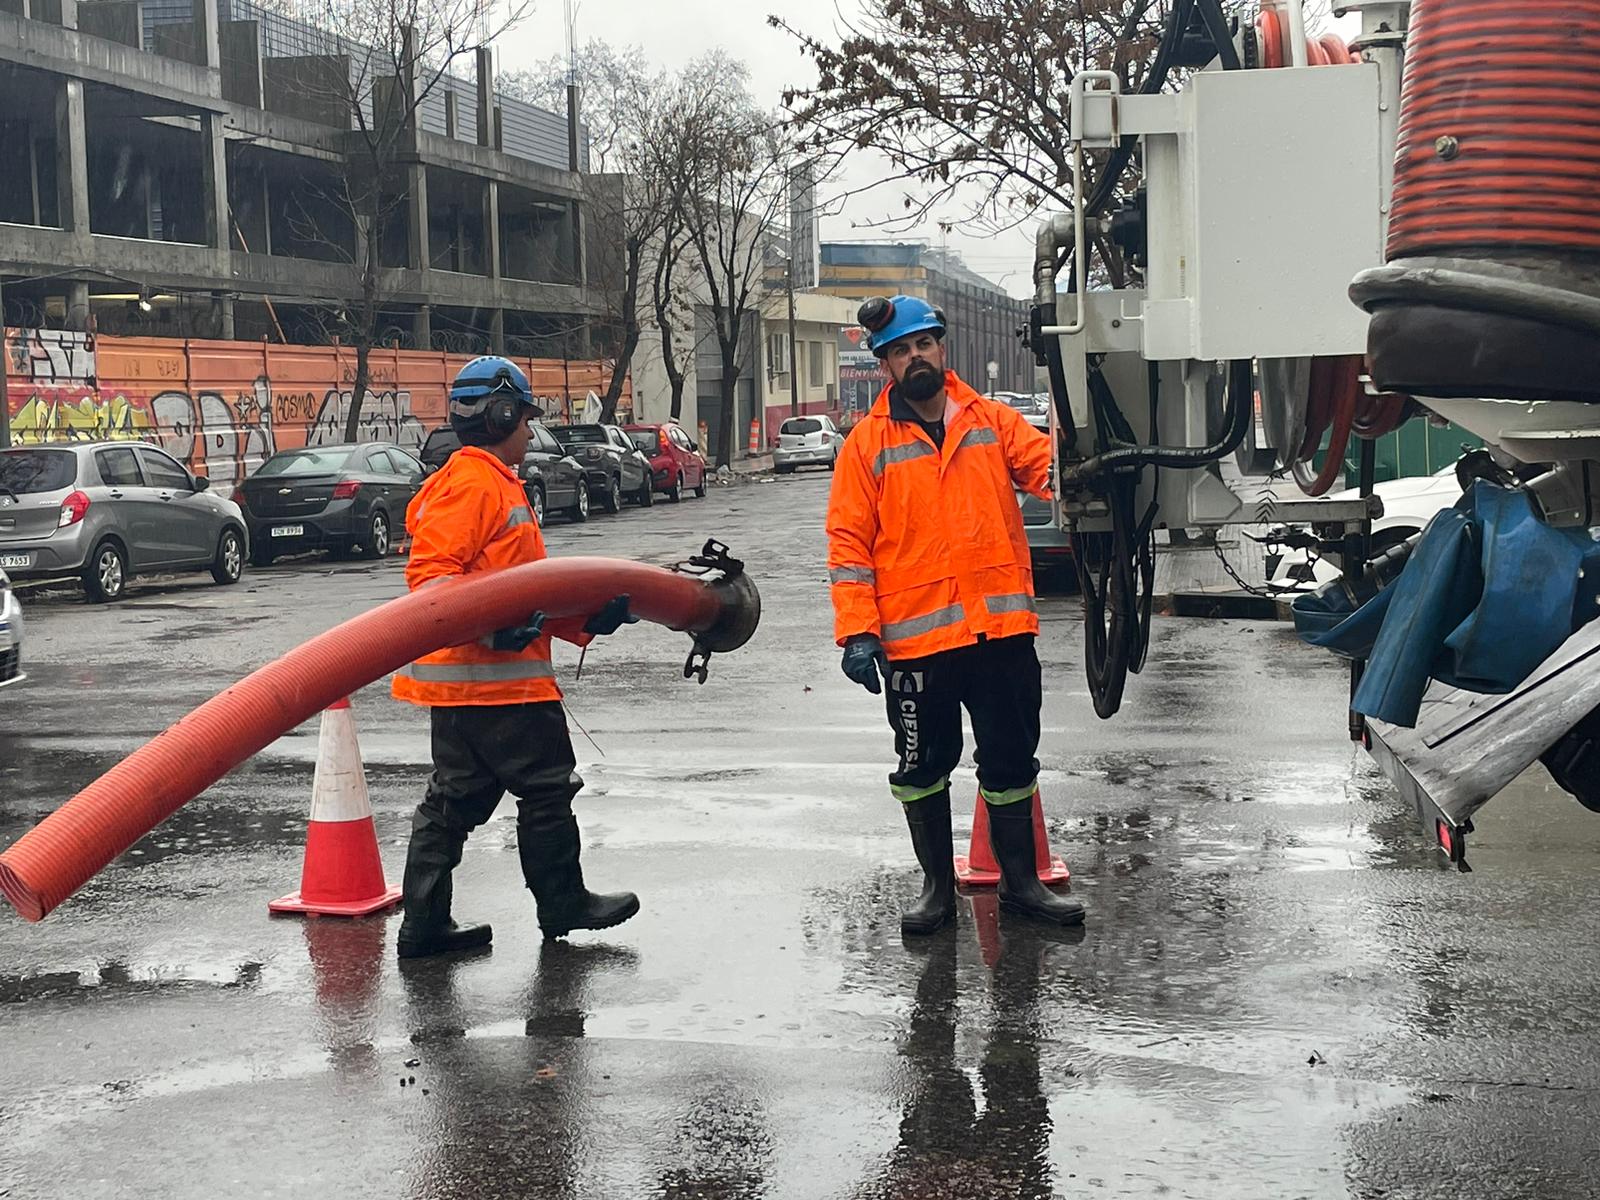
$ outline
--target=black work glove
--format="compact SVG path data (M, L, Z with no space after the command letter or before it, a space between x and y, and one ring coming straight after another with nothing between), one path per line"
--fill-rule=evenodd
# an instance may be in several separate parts
M861 634L850 637L846 642L841 665L844 673L853 681L859 684L875 695L882 693L881 678L887 670L887 658L880 640L876 635Z
M531 615L524 624L499 630L492 635L491 648L496 651L520 653L540 636L545 620L545 614L540 610Z
M638 623L639 618L630 613L630 596L622 593L611 600L584 625L583 632L590 635L601 636L613 634L624 624Z

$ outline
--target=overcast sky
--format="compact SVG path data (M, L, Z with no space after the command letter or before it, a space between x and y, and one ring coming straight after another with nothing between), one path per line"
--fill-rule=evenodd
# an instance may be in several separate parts
M832 39L837 9L828 0L580 0L577 21L578 41L600 38L615 45L639 44L650 58L663 67L678 67L716 45L749 65L751 89L759 103L776 109L786 86L809 83L815 76L791 35L768 27L767 14L778 13L798 28ZM1032 233L1023 228L1001 239L953 233L945 240L935 227L898 237L858 225L891 215L896 196L886 189L852 201L841 215L822 218L823 240L924 240L960 251L970 266L1016 295L1027 295ZM538 0L534 15L498 41L499 70L515 70L564 52L565 38L562 0ZM860 162L851 173L859 179L873 170L871 162ZM856 0L840 0L840 11L856 12Z
M768 14L777 13L798 28L830 41L840 12L859 12L859 0L656 0L579 0L576 25L579 44L597 38L617 45L638 44L660 67L678 67L716 45L749 66L752 92L762 105L776 108L785 86L810 83L814 75L791 35L767 26ZM957 231L944 238L933 225L904 236L938 244L943 241L963 255L970 267L1020 297L1030 292L1032 222L1003 235ZM499 70L526 68L566 49L563 0L538 0L531 18L498 41ZM824 240L898 240L862 224L892 215L899 193L884 188L870 195L851 199L840 216L824 216L821 231ZM855 163L850 173L856 185L875 168L870 160ZM1347 37L1360 22L1352 20L1335 24Z

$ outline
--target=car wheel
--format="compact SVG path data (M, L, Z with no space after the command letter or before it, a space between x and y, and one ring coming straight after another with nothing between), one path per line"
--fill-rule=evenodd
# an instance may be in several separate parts
M837 452L830 457L828 468L830 472L834 471L836 469L837 461Z
M789 474L794 471L795 467L791 464L789 465L776 465L774 469L776 474Z
M118 544L110 540L105 540L96 545L84 569L83 584L88 598L95 603L113 602L123 597L127 582L127 562L125 553Z
M610 481L602 503L606 511L614 514L619 512L623 504L622 492L619 478L613 477Z
M576 524L588 521L590 509L590 500L588 490L585 484L580 483L577 492L577 500L575 504L568 512L569 519Z
M273 562L275 557L263 538L263 543L252 546L250 553L250 563L252 567L261 568L269 567Z
M230 585L239 582L244 570L244 551L242 539L238 531L234 529L225 529L221 536L216 557L211 567L211 571L214 581L221 585Z
M681 471L676 477L673 484L666 493L668 500L673 503L681 503L684 485L684 480Z
M536 524L542 527L545 521L546 511L545 493L543 487L535 486L528 490L531 507Z
M637 504L643 508L653 507L654 500L653 479L648 474L639 492L636 496Z
M694 493L697 498L705 498L707 494L706 472L702 470L699 484L694 488Z
M370 560L383 558L390 551L390 535L389 518L382 509L373 511L368 529L362 543L362 556Z

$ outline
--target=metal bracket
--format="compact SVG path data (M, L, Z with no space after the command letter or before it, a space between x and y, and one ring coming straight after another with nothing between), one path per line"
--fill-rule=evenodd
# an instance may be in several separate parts
M743 575L745 566L743 561L732 557L728 546L715 539L708 539L699 554L691 556L688 560L674 564L670 569L679 573L689 574L713 582L708 577L714 574L723 581L730 581Z
M707 682L711 651L705 648L696 640L693 645L684 665L683 674L685 679L696 679L699 684L703 685Z

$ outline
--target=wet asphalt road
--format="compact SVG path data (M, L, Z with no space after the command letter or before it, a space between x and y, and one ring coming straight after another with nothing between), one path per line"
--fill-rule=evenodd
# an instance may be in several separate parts
M560 652L588 788L579 801L590 884L638 890L644 913L620 930L543 947L518 873L512 804L472 839L457 885L457 912L495 922L492 954L400 970L391 953L397 915L360 921L268 919L266 901L296 886L317 730L310 723L181 811L40 925L0 910L0 1196L675 1197L1574 1197L1600 1194L1593 1144L1600 1055L1593 1028L1599 823L1535 775L1482 811L1471 876L1444 869L1392 792L1343 738L1343 672L1278 626L1159 620L1150 662L1116 721L1096 721L1080 679L1075 602L1045 602L1045 794L1050 833L1092 915L1081 935L1053 935L996 916L991 896L966 899L955 931L903 946L896 911L917 880L901 818L884 785L889 743L876 702L842 679L831 643L820 525L827 479L805 475L548 531L553 553L599 553L669 562L715 534L747 558L767 604L755 643L714 663L705 688L680 679L685 638L635 627L593 649L580 682ZM304 561L250 574L242 587L142 586L115 608L37 595L29 601L31 681L0 695L0 845L242 671L402 589L401 569ZM354 699L385 861L394 880L428 763L425 718L375 686ZM971 771L963 772L958 838L970 829Z

